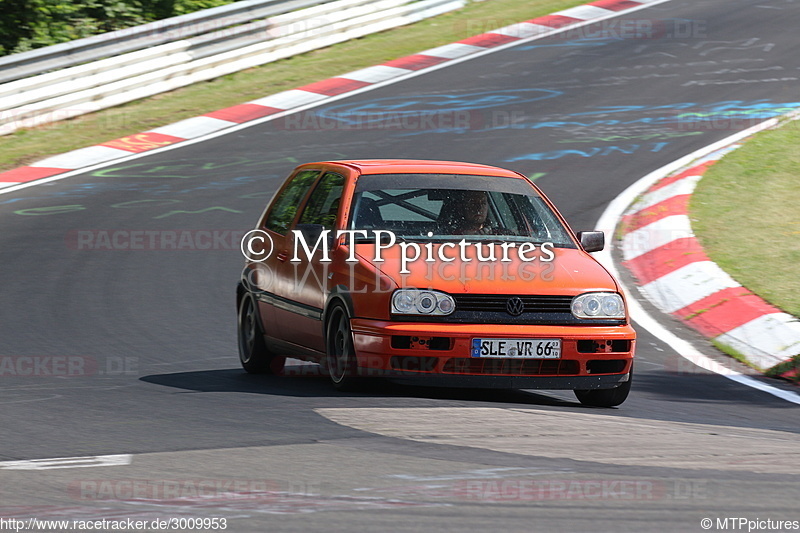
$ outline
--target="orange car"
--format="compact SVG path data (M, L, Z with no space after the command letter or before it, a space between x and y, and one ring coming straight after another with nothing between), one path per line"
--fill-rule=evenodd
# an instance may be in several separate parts
M574 390L580 403L597 406L621 405L630 391L636 334L628 318L625 301L616 280L588 253L604 248L603 232L579 232L576 236L544 194L522 174L494 167L467 163L405 160L365 160L308 163L297 167L271 201L256 226L241 242L247 260L237 291L239 352L242 365L248 373L281 372L287 355L326 366L336 389L351 389L368 376L424 379L426 383L447 386Z

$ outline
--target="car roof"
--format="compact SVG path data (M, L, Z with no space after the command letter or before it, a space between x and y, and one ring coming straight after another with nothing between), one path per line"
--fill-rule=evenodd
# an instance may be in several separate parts
M472 163L447 161L399 159L375 159L373 160L350 160L330 161L329 163L345 165L355 169L362 175L377 174L417 173L430 174L455 174L478 175L507 177L520 178L524 179L524 176L513 171L492 166Z

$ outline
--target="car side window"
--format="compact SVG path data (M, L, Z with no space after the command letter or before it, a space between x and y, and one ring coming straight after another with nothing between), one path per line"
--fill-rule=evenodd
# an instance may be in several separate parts
M302 224L321 224L327 229L333 229L335 223L344 186L345 180L344 176L331 172L327 172L322 178L312 193L299 221Z
M301 201L320 174L320 170L307 170L298 173L276 199L270 211L264 224L266 228L281 234L285 234L288 230L296 214Z

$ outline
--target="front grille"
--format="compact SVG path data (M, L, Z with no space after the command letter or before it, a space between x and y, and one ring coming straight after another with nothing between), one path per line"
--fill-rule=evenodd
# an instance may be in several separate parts
M631 340L604 340L577 340L577 351L580 353L611 353L609 352L620 353L629 352L631 349Z
M580 371L579 362L575 360L531 359L489 358L452 358L447 360L443 368L443 373L493 375L577 375Z
M623 372L627 364L627 360L620 360L615 359L611 360L591 360L587 362L587 372L590 374L614 374Z
M394 349L421 349L445 351L451 349L452 345L452 339L448 337L431 337L403 336L393 335L391 338L391 347Z
M471 324L545 325L586 326L616 326L625 324L625 319L579 319L571 313L572 296L544 295L451 294L455 302L455 310L450 314L445 316L423 315L393 315L392 319L401 322L414 322L418 321ZM516 301L509 305L509 301L515 299L522 301Z
M569 296L535 295L504 295L462 294L453 296L457 310L477 312L507 312L507 303L510 298L519 297L524 305L524 313L534 312L539 313L560 313L571 314L571 303L573 298Z

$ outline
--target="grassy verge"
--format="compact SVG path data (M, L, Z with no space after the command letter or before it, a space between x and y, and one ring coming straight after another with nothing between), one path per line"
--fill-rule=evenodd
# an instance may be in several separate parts
M130 135L324 79L353 70L373 65L462 39L510 24L526 20L585 3L586 0L492 0L471 3L463 9L410 25L276 62L117 107L48 126L18 131L11 135L0 137L0 171L7 170L56 154Z
M694 230L709 256L737 281L772 304L795 316L800 316L800 211L800 188L797 175L800 168L800 122L794 121L778 129L760 133L745 143L743 147L726 156L705 174L691 200L690 213Z
M785 379L800 384L800 355L798 355L789 360L777 365L766 372L766 376Z

